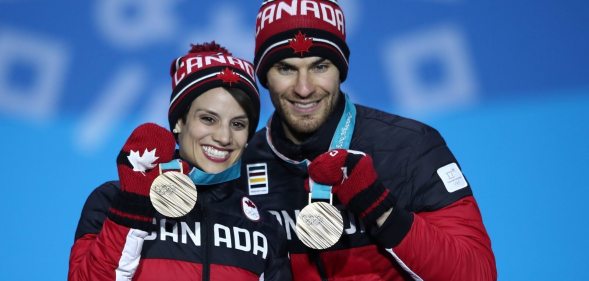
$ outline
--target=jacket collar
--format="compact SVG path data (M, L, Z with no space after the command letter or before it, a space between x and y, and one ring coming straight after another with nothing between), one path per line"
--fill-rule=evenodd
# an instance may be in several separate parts
M207 202L220 201L226 198L231 195L236 187L233 183L237 182L236 178L229 178L225 181L216 181L215 183L207 184L201 184L195 183L198 194L198 200L201 201L202 200ZM179 150L176 150L175 154L175 158L181 159L188 164L191 171L198 168L194 166L189 162L183 159L179 154ZM233 165L239 165L240 161ZM199 170L202 174L206 174L206 173Z

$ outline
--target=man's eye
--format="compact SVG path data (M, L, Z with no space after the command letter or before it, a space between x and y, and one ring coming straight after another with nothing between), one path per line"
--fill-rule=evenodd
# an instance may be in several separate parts
M314 69L317 72L324 72L328 70L329 69L329 65L327 64L321 64L314 66L313 70Z
M294 70L291 67L283 65L278 65L280 66L276 66L277 71L282 74L288 74L292 72Z

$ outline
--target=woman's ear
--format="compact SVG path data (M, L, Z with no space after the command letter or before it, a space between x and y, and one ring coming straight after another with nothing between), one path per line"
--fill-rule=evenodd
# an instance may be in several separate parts
M173 130L171 131L174 133L178 134L182 132L182 129L183 125L181 120L178 120Z

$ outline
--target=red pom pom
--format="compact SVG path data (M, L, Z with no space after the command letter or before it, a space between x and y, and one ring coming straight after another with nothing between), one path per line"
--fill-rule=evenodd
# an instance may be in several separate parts
M191 44L191 48L189 52L190 53L208 53L206 52L215 53L222 53L227 56L232 56L232 54L224 47L218 44L214 41L211 42L199 44Z

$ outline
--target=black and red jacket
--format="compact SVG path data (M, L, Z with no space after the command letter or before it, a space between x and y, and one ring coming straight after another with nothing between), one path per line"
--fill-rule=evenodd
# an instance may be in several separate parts
M176 281L189 280L276 280L291 280L290 267L287 254L283 230L270 213L258 209L249 199L236 189L237 179L227 182L210 186L198 187L198 200L194 209L184 217L173 219L157 214L154 220L155 231L150 232L126 227L113 222L106 214L119 190L118 182L108 182L95 189L85 203L75 236L75 242L71 250L68 280L72 281L93 280L172 280Z
M469 186L463 177L463 187L456 190L443 181L438 173L442 167L459 167L456 160L443 139L436 130L419 122L365 107L356 105L356 123L349 149L362 151L372 156L380 180L392 193L396 201L392 213L381 227L368 229L350 212L335 201L344 218L344 233L338 243L328 249L318 251L307 248L297 239L295 231L296 216L308 203L309 195L303 185L308 176L306 168L291 164L277 155L273 148L289 159L298 161L311 160L329 149L329 145L345 106L341 97L335 112L319 130L301 145L295 145L286 138L280 123L280 117L274 114L268 127L258 132L250 142L243 158L244 187L253 200L271 211L285 228L287 237L294 280L328 280L332 281L355 280L475 280L479 281L496 280L496 267L490 240L483 224L479 209Z

